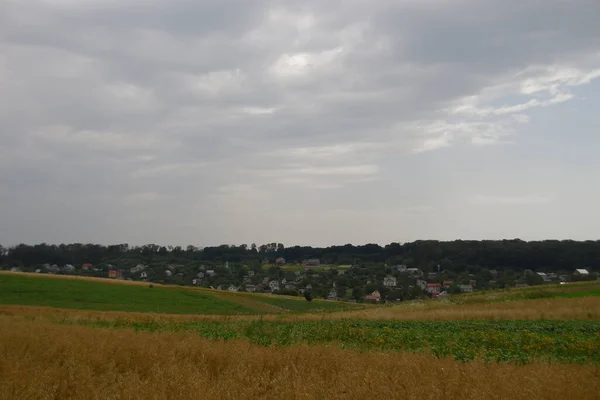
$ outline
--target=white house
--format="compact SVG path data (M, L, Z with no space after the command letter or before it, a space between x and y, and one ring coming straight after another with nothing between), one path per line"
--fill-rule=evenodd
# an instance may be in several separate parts
M205 277L205 273L203 272L198 272L196 275L197 278L199 279L203 279Z
M280 283L278 281L274 280L273 280L269 282L269 286L272 291L279 291L280 289Z
M574 273L574 275L581 276L589 276L589 271L585 269L576 269Z
M140 278L143 279L147 279L148 277L148 275L146 271L142 271L140 275Z
M35 273L41 273L41 269L37 269L36 268Z
M427 282L423 280L417 280L416 282L417 286L418 286L422 289L420 290L425 290L425 289L427 286Z
M542 272L537 272L537 275L541 277L544 282L550 282L550 278L546 273Z
M335 290L331 290L328 294L327 296L327 300L337 300L337 292Z
M398 265L396 268L398 272L403 273L405 273L407 270L407 266L403 264L402 265Z
M468 293L473 292L473 286L469 285L458 285L458 286L462 293L463 292Z
M230 285L227 290L231 292L237 292L238 290L238 288L236 286L232 285Z
M397 283L397 279L395 277L391 276L386 276L383 281L383 285L386 287L396 287Z
M63 269L64 271L69 272L73 272L75 271L75 267L74 266L70 264L66 264L64 268Z
M209 276L214 276L215 274L215 270L207 270L206 273Z
M165 270L165 275L166 277L170 277L172 276L172 272L169 270Z
M144 271L147 267L147 266L143 264L139 264L129 270L133 274L137 273L138 272Z
M422 276L423 274L423 273L420 269L416 268L407 268L406 271L407 274L411 276Z

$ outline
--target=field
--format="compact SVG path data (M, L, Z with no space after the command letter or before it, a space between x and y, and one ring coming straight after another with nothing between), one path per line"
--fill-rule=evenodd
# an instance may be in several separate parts
M175 314L243 315L275 313L303 312L348 309L356 305L316 300L309 303L302 298L236 293L184 287L174 287L137 283L131 284L127 281L91 279L62 279L56 276L0 273L0 304L12 304L73 309L113 311L166 313Z
M412 302L393 306L352 307L332 302L329 308L290 298L172 288L44 278L15 275L0 275L0 399L171 399L226 398L354 399L370 397L421 399L457 398L464 399L597 399L600 388L600 300L597 281L579 285L549 286L457 296L449 300ZM39 286L45 286L44 296L37 293ZM77 286L82 283L104 287ZM152 308L160 303L160 312Z

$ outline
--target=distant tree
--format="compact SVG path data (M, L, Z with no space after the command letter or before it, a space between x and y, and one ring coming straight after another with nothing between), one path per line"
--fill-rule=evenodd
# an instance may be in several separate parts
M304 299L305 297L306 301L310 302L314 299L313 298L312 294L310 290L306 290L304 293Z

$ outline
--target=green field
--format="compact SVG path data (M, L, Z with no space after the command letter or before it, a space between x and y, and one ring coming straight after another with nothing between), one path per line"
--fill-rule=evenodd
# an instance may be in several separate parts
M600 363L600 321L453 321L431 322L375 321L345 320L337 321L330 320L285 322L281 321L226 321L176 322L153 321L139 322L123 320L109 321L78 320L62 320L66 325L72 323L105 328L126 328L138 331L167 332L193 331L202 337L210 339L245 339L260 345L288 345L292 344L331 345L362 350L429 352L439 357L452 357L458 360L465 361L477 358L496 361L525 363L538 360L585 363L583 362Z
M132 285L124 283L76 279L62 279L51 277L10 274L0 274L0 304L35 306L43 306L68 309L181 314L240 315L262 314L275 311L281 313L332 311L347 309L355 305L336 302L318 301L308 302L301 298L221 292L193 288L143 285Z

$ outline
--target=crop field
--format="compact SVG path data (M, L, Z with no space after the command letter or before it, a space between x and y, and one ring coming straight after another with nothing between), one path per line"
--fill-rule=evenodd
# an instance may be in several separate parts
M61 279L57 277L2 273L0 277L0 304L40 306L71 309L182 314L239 315L320 311L332 311L358 307L348 303L320 301L307 302L302 298L295 298L280 296L256 295L180 287L173 287L138 283L130 284L126 281L91 279Z
M419 301L390 306L361 307L332 302L309 302L292 298L142 285L122 285L71 279L48 278L0 274L0 399L258 399L360 399L370 397L421 399L457 398L464 399L597 399L600 388L600 301L597 282L479 293L437 301Z

